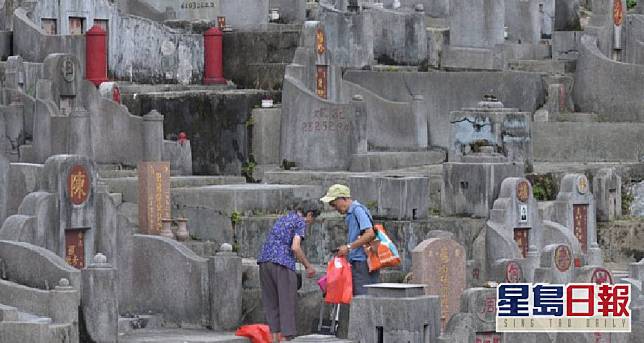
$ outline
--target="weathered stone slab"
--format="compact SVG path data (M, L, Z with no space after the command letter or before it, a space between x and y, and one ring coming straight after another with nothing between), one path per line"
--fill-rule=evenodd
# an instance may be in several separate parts
M138 203L139 207L139 227L141 233L157 235L161 232L161 220L165 218L170 218L170 162L140 162L138 166L139 180L139 199Z
M412 251L412 270L414 282L419 283L427 284L426 294L440 296L441 304L440 318L442 330L444 330L447 323L453 315L459 311L461 296L465 288L465 276L466 268L464 247L456 241L448 239L433 238L422 242Z
M385 176L384 177L374 176L355 176L349 178L348 182L349 186L352 191L352 197L359 200L363 204L371 209L373 215L390 219L405 220L413 220L426 218L428 209L429 178L423 177Z

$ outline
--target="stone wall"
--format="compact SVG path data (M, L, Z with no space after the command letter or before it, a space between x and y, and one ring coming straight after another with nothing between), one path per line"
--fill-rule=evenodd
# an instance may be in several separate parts
M644 15L626 15L624 22L623 34L626 34L625 41L626 41L623 53L623 62L637 64L644 64Z
M641 136L644 131L644 123L593 123L571 122L534 122L532 129L533 149L535 161L562 162L598 162L602 161L623 162L635 162L640 161L644 152L644 141Z
M237 30L224 33L223 50L224 77L232 81L239 87L253 89L270 89L281 90L286 65L292 62L300 37L302 25L275 25L271 24L265 27L266 31L252 30Z
M640 65L620 63L609 59L600 51L597 45L597 38L586 35L581 38L580 56L577 62L575 81L575 86L573 90L573 97L575 104L579 106L579 111L597 113L603 121L624 122L639 122L644 121L644 90L641 86L641 81L644 77L644 66Z
M494 94L507 107L517 108L523 112L533 112L544 104L545 92L541 77L538 73L516 72L440 72L418 73L401 73L358 71L347 71L343 78L362 87L389 101L400 102L410 102L413 95L423 95L427 107L429 128L428 132L430 145L447 147L450 132L449 113L467 107L475 107L484 94Z
M69 53L79 57L82 62L82 70L84 70L85 40L85 36L70 36L48 35L28 18L24 9L16 9L14 19L13 54L22 56L25 61L36 62L43 62L48 55L54 53Z
M427 59L427 38L424 12L402 12L374 9L372 11L374 34L373 41L374 56L379 63L386 64L418 65Z
M164 131L165 135L176 134L182 131L188 135L192 150L192 172L197 175L209 175L230 174L239 175L242 164L248 160L249 155L249 133L251 128L247 124L254 106L259 105L266 93L259 91L189 91L179 92L138 94L136 100L130 99L125 101L132 112L138 115L142 115L155 108L164 115Z

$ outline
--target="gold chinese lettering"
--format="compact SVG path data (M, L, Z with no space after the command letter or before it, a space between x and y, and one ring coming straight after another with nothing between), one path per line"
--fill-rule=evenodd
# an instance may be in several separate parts
M71 192L71 197L75 200L81 200L87 195L83 188L85 188L86 176L80 171L75 174L71 174L71 186L70 184Z

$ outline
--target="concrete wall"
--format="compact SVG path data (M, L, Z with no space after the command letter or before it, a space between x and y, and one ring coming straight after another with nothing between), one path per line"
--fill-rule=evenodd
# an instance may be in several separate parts
M592 123L570 122L534 122L532 128L533 148L535 161L562 162L598 162L603 161L626 162L633 162L640 161L644 155L644 123Z
M632 15L634 14L625 16L622 34L625 34L625 44L623 54L623 63L644 64L644 15Z
M375 32L372 15L369 11L364 11L359 14L344 15L321 5L322 9L320 16L320 21L323 25L326 38L327 49L331 55L331 62L335 65L350 67L361 67L372 64L374 56L374 32Z
M206 324L209 316L208 277L207 260L196 255L184 245L174 240L158 236L134 235L132 248L128 263L132 265L119 273L119 288L120 292L119 309L120 313L148 313L148 311L162 315L166 321L180 325L202 326Z
M644 66L640 65L620 63L609 59L600 51L597 45L597 38L586 35L581 38L580 56L577 62L575 81L573 92L574 103L579 106L579 111L597 113L603 121L626 122L639 122L644 121L644 90L640 85L644 77Z
M456 72L402 73L359 71L347 71L343 78L362 87L389 101L400 102L408 102L412 100L412 95L417 94L423 95L427 106L429 129L429 139L431 145L447 147L450 132L449 113L467 107L475 107L484 94L494 94L507 107L517 108L523 112L533 112L545 102L545 91L541 77L538 73L516 72Z
M252 30L225 32L223 44L224 77L233 81L239 87L255 89L270 89L281 90L286 65L292 62L300 37L302 25L271 25L267 26L265 31Z
M22 56L25 61L34 62L43 62L48 55L54 53L69 53L79 57L81 61L82 69L84 72L85 52L85 36L58 36L46 35L42 29L30 20L23 9L16 9L14 19L13 54Z
M343 92L347 101L355 94L359 94L363 96L367 111L367 140L369 147L379 150L384 149L397 149L412 148L417 146L417 130L415 118L409 102L397 102L389 101L362 87L348 81L344 81L343 86Z
M348 169L351 161L352 151L352 122L355 115L353 107L349 104L337 103L320 98L313 94L299 81L287 75L285 79L283 90L282 125L281 131L280 158L295 162L298 167L306 169Z
M228 174L239 175L242 163L247 161L248 157L249 132L250 127L246 125L254 106L260 104L262 98L266 93L254 90L241 92L234 91L202 91L167 93L138 94L136 101L132 100L128 105L133 113L142 115L155 108L164 115L164 134L177 134L183 130L190 140L192 151L192 170L194 174L205 174L209 175Z
M34 22L39 27L41 27L41 18L46 18L57 19L57 34L62 35L71 35L69 17L75 17L84 18L83 29L84 33L94 25L94 19L110 19L117 15L117 7L112 5L112 3L105 0L42 0L37 2L32 13ZM112 28L110 26L110 31L115 32Z
M226 24L236 28L247 26L252 26L264 24L268 23L269 5L269 0L222 0L196 1L156 0L125 0L126 5L122 5L122 8L133 12L127 12L152 19L162 17L166 19L201 20L215 21L218 16L226 16ZM168 15L166 8L170 8L173 13L174 18Z
M61 278L65 278L69 280L71 286L80 291L81 276L80 271L67 264L64 259L58 256L50 250L27 243L8 241L0 241L0 259L2 259L8 280L28 287L46 290L54 288L59 282Z
M450 0L450 15L449 19L450 33L450 45L462 47L487 48L491 48L498 44L504 44L504 36L505 0Z
M303 23L306 18L306 9L307 5L306 1L296 0L270 0L269 5L270 9L278 8L279 10L281 22L299 24Z

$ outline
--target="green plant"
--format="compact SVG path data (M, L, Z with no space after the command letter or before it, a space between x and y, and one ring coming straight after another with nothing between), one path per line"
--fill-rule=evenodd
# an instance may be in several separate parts
M256 164L253 160L249 160L251 161L245 162L242 166L241 171L241 175L245 177L247 182L250 183L255 183L256 181L253 176L254 173L256 168Z
M246 120L245 125L246 127L250 127L254 125L255 123L255 117L252 115Z
M530 174L525 176L532 184L533 195L536 200L541 201L546 201L555 200L558 192L558 187L553 175L551 174Z
M627 9L631 10L630 9L634 8L637 4L637 0L626 0L627 8Z
M630 213L630 209L631 205L634 200L634 196L629 186L627 185L623 185L622 188L621 196L622 196L621 202L622 210L622 215L627 217Z
M368 209L373 211L377 210L378 206L378 202L374 200L370 200L365 203L365 205Z
M241 213L235 210L234 210L231 215L231 218L230 216L232 226L235 227L241 220Z

